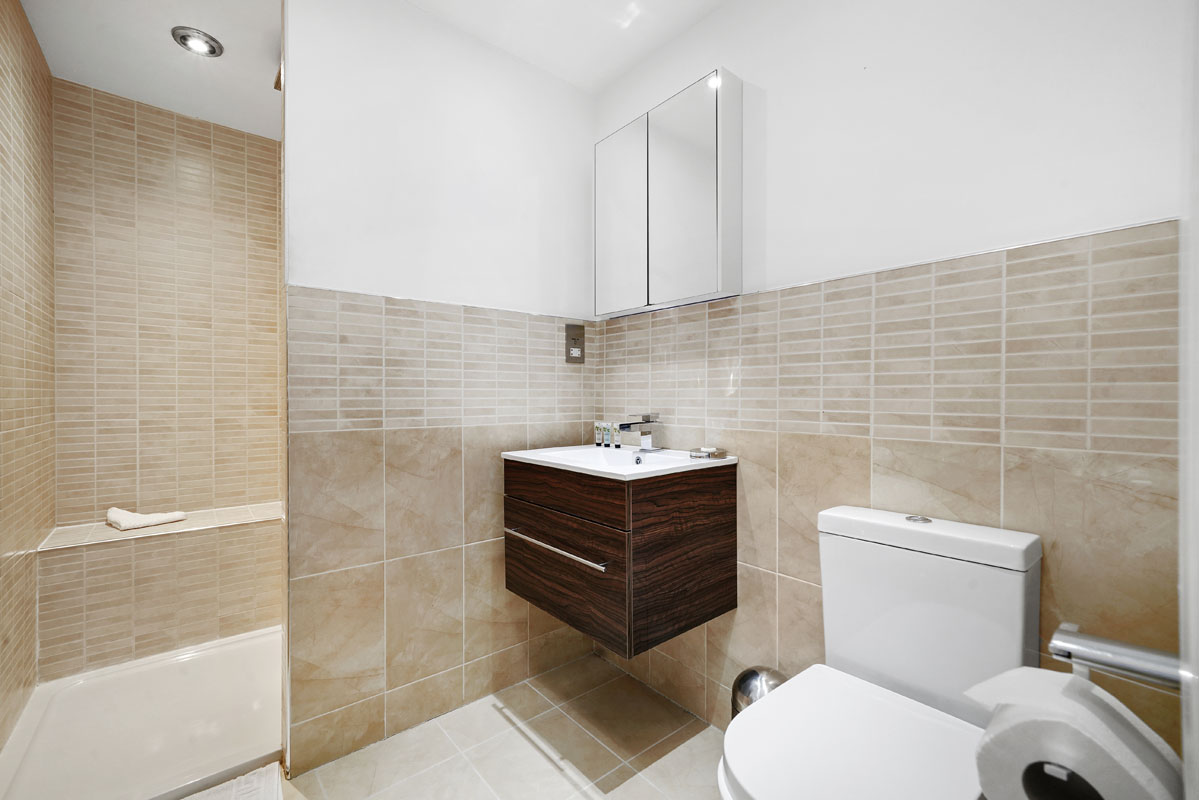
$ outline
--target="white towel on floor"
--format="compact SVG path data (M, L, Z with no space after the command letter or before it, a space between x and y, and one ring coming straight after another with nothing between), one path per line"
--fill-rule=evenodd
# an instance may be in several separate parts
M107 523L121 531L164 524L183 520L187 517L186 513L179 511L161 513L143 514L120 509L112 506L107 512Z

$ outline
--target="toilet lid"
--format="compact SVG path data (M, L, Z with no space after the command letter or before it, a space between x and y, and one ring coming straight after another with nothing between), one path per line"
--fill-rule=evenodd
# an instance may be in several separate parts
M721 781L731 800L845 800L849 798L888 798L892 800L977 800L980 791L974 753L983 730L966 722L891 691L821 664L807 669L740 713L732 722L725 736Z

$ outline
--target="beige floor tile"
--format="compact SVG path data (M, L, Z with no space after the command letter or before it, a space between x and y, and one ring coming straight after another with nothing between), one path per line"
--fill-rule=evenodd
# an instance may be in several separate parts
M590 733L623 758L631 758L682 727L695 717L629 676L624 676L601 686L564 705L563 710Z
M487 696L451 712L438 719L440 726L454 743L464 750L474 746L487 739L509 730L552 708L549 702L526 684L521 683L492 695Z
M557 752L560 761L569 765L590 782L600 779L621 764L620 758L558 709L554 709L531 720L527 726L532 735Z
M363 800L435 764L446 761L457 754L458 750L436 723L431 721L403 732L321 767L316 773L324 789L328 800Z
M622 765L575 796L580 800L661 800L664 795L627 765Z
M514 729L486 741L466 751L465 755L501 800L566 800L589 785L590 781L569 762L564 759L551 744L523 730Z
M721 800L716 781L716 772L723 746L723 736L718 730L708 727L644 769L640 775L669 797L679 800Z
M495 795L485 782L464 757L459 755L450 760L434 766L401 781L392 787L375 796L372 800L494 800Z
M694 719L675 732L655 744L629 761L629 765L640 773L711 727L705 721Z
M624 674L617 668L597 656L590 656L578 660L532 678L529 682L535 689L557 704L565 703L595 688Z

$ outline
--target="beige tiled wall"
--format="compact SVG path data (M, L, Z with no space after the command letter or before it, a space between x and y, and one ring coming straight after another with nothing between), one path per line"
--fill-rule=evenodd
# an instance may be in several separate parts
M565 320L288 286L290 543L291 767L296 774L590 651L590 641L504 590L501 450L578 443L591 431L596 356L585 365L563 364Z
M36 681L36 547L54 525L54 318L51 76L19 0L0 0L0 747L6 741Z
M592 420L598 357L589 352L595 345L596 323L586 323L588 356L587 364L564 364L564 324L573 320L511 312L291 286L287 288L288 320L288 383L290 431L297 432L462 425L511 424Z
M148 511L210 508L278 500L281 494L280 252L279 143L156 108L62 80L54 80L54 170L57 390L57 522L67 524L97 520L112 505Z
M1177 651L1177 554L1178 228L1168 222L609 321L600 336L604 355L601 409L607 419L652 409L664 416L663 442L675 448L717 443L739 456L739 609L629 662L615 661L718 725L727 722L730 680L744 667L762 663L792 674L823 658L816 513L837 504L861 505L1035 532L1043 536L1042 641L1063 621L1077 622L1089 633ZM1179 739L1178 695L1128 681L1104 678L1099 680L1177 746Z
M45 681L220 638L280 624L283 592L284 537L279 519L200 530L154 535L42 551L38 559L39 585L38 590L39 679Z
M1033 531L1045 537L1042 633L1068 619L1095 633L1168 649L1176 647L1177 225L1161 224L589 324L587 366L561 364L561 320L289 287L291 533L292 767L298 773L574 656L585 646L577 634L503 589L501 450L586 441L592 417L657 411L668 446L721 445L739 455L739 609L630 661L608 657L716 725L727 721L730 681L745 665L766 664L792 674L824 658L816 513L839 503L871 506ZM1101 679L1172 741L1178 741L1177 696L1124 680Z

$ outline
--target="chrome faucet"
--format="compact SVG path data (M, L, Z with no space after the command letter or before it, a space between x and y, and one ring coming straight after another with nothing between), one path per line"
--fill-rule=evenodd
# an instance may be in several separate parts
M640 451L653 451L661 448L653 446L651 426L656 425L660 416L657 413L629 415L633 422L623 422L618 424L620 433L636 431L640 434Z

